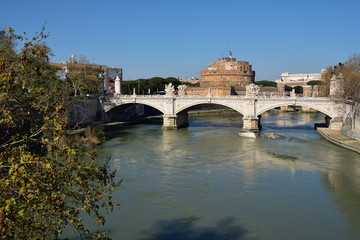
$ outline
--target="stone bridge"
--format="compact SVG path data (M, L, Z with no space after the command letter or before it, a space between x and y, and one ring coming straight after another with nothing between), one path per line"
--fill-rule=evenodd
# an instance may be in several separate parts
M215 104L225 106L234 110L243 115L243 130L256 132L260 130L260 122L261 114L267 111L278 107L289 106L300 106L314 109L325 114L329 120L329 128L336 129L340 129L343 121L344 116L345 102L343 97L342 84L342 76L339 77L333 77L330 82L330 93L329 97L304 97L296 95L295 92L291 92L290 96L280 95L272 95L268 96L259 94L259 88L256 84L251 84L246 87L246 95L241 96L237 95L226 96L212 95L203 96L189 95L185 95L186 86L182 85L178 87L178 95L175 95L175 91L171 83L165 89L166 95L135 95L135 89L133 95L121 95L119 80L115 82L115 93L113 97L107 96L100 99L103 110L106 112L118 106L133 104L142 104L150 106L162 112L163 116L163 129L176 129L188 126L188 116L187 111L194 106L204 104Z
M260 115L267 111L278 107L287 106L298 106L311 108L323 113L331 118L329 128L340 128L341 126L344 113L343 111L345 102L339 99L335 99L328 97L310 97L288 96L235 96L199 96L185 95L181 96L175 95L115 95L112 97L106 97L101 100L102 105L105 112L122 105L137 104L142 104L150 106L158 110L163 113L163 129L177 129L188 125L188 116L187 112L191 107L202 104L215 104L225 106L234 110L243 115L243 130L258 131L260 128Z

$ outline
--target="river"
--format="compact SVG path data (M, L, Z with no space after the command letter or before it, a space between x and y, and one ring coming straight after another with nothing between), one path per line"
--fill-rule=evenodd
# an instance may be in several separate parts
M118 176L124 180L114 197L121 205L121 209L107 215L107 223L100 230L108 230L113 239L137 240L174 239L274 239L279 240L284 239L360 239L360 155L327 142L313 128L314 122L324 119L324 115L319 113L282 112L268 112L261 117L262 128L260 136L256 139L242 138L237 135L242 125L240 115L235 113L189 116L190 127L174 131L163 131L160 124L144 124L114 128L111 133L115 137L97 148L99 161L105 158L105 154L111 154L111 165L118 170ZM280 139L269 139L264 133L271 132L280 135Z

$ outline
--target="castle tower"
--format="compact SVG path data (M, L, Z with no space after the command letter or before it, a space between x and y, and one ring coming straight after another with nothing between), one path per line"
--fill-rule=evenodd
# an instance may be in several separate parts
M237 61L232 55L229 57L222 57L217 60L219 61L214 61L211 66L205 68L205 70L200 72L200 87L203 88L232 88L232 87L236 90L244 87L255 81L255 71L252 70L252 65L245 61Z

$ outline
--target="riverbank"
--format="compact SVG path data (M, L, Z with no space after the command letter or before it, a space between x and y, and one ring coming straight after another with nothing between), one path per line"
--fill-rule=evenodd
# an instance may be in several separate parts
M140 118L127 121L122 121L112 122L102 123L100 122L92 124L92 125L96 126L100 126L103 127L104 130L106 130L110 128L121 126L132 125L143 123L152 119L156 118L160 118L163 116L150 116L148 117ZM85 131L86 127L82 127L71 131L70 134L77 134L82 133Z
M353 151L360 153L360 141L357 140L343 134L339 131L338 130L334 130L327 128L318 127L316 130L318 131L320 135L321 135L327 140L335 144Z

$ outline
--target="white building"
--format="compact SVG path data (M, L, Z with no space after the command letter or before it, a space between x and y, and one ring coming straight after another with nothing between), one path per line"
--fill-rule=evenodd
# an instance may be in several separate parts
M321 72L321 73L302 73L294 74L287 72L281 74L281 79L276 80L275 82L279 84L280 83L284 84L285 85L294 87L295 86L302 86L307 85L307 82L312 81L323 81L323 79L321 77L323 70L324 72L324 68Z

